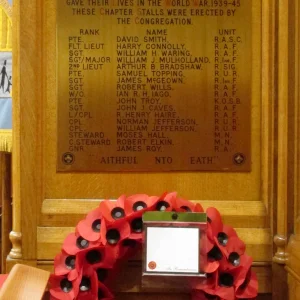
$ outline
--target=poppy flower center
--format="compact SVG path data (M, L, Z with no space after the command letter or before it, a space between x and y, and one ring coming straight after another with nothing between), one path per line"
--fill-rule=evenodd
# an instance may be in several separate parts
M86 260L89 262L87 263L94 264L100 262L102 259L102 255L100 251L96 250L93 250L89 251L86 255Z
M91 286L91 282L89 278L84 276L83 275L79 288L81 292L85 292L89 290L90 290Z
M118 230L114 229L111 229L107 231L106 236L107 242L112 245L117 244L120 239L120 234Z
M239 266L240 264L240 256L237 252L234 252L230 253L230 254L228 259L230 263L234 266Z
M84 249L88 248L89 244L89 242L83 238L82 237L78 237L76 241L76 244L78 248L83 249Z
M68 269L73 269L75 268L75 264L76 256L68 256L65 260L65 264Z
M125 215L124 209L120 207L115 207L111 212L111 214L112 218L116 220L124 217Z
M99 219L95 220L92 224L92 230L95 232L100 232L101 226L101 221L102 220Z
M99 268L96 270L97 276L99 281L102 282L107 278L108 271L107 269Z
M69 293L72 289L72 282L70 281L66 278L62 280L61 279L60 286L61 288L64 293Z
M134 219L131 223L131 228L134 233L141 233L143 229L143 223L142 218L138 218Z
M229 287L233 286L234 279L232 275L228 273L224 273L219 276L219 286L225 287Z
M219 232L218 235L217 239L218 239L219 244L223 246L227 246L226 245L228 242L228 236L227 234L223 232Z
M164 211L169 207L170 207L169 203L165 201L162 200L160 201L156 204L156 210L160 211Z
M131 239L125 239L124 241L123 239L122 246L127 247L134 248L136 246L137 242L135 240Z
M182 207L179 207L187 212L191 212L191 209L187 206L180 206Z
M219 248L216 246L214 246L208 253L208 257L209 259L218 261L222 259L223 255Z
M138 201L134 203L133 208L134 211L139 211L144 209L147 208L147 204L145 202L141 201Z

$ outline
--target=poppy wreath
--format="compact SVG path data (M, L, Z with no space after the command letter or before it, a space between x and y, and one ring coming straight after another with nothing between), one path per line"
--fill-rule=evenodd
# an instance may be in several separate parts
M147 211L205 212L200 204L177 197L177 192L166 193L161 196L150 196L143 194L138 194L127 197L122 195L115 201L104 200L100 203L99 207L89 213L86 218L78 223L74 233L69 234L64 240L61 252L54 258L54 273L49 277L51 300L94 300L99 299L106 300L115 299L109 287L115 280L122 262L127 260L141 250L144 241L142 215ZM239 299L255 299L257 295L258 285L256 274L251 270L252 260L245 252L245 244L239 238L233 228L222 223L221 216L217 209L211 207L206 210L207 218L207 263L204 270L207 275L206 279L195 277L190 279L191 299L195 300L214 299L234 300Z

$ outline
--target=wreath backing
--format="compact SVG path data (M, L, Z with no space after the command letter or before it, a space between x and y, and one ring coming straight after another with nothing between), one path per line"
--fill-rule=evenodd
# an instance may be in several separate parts
M143 194L138 194L127 197L123 194L115 201L105 200L100 203L99 207L89 213L86 217L77 224L75 232L68 235L65 239L61 251L54 259L54 273L50 278L50 292L52 300L94 300L98 299L107 300L115 299L109 288L116 279L121 262L127 260L141 250L144 241L142 216L144 212L149 211L204 212L202 205L178 197L176 192L172 193L166 193L161 196L150 196ZM245 244L239 238L233 228L222 223L221 216L217 209L211 207L206 210L207 216L207 264L205 268L208 278L190 278L191 300L214 299L232 300L237 299L252 299L257 297L258 284L256 275L251 268L252 260L245 252Z

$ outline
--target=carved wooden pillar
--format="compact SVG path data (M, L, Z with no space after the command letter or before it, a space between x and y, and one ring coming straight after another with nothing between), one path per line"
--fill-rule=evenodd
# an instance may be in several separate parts
M19 183L20 181L19 176L20 178L20 152L18 144L21 135L20 130L20 122L14 122L14 126L13 145L14 150L13 165L12 164L13 172L13 184L17 187L13 189L13 223L12 230L10 234L10 239L12 244L12 248L8 256L13 259L22 259L21 240L21 228L20 217L21 215L20 190L15 183ZM19 86L21 73L20 75L18 64L20 61L19 57L20 45L19 26L15 26L13 29L13 49L16 49L13 52L13 81L13 86L15 87ZM20 113L20 104L18 103L20 98L20 88L13 88L12 96L13 96L15 103L13 111L13 119L18 117ZM18 24L20 16L20 9L19 5L15 5L14 10L13 19L13 23Z
M14 1L13 18L13 57L13 97L14 101L13 110L13 190L13 230L9 236L13 245L9 257L11 260L20 259L36 262L36 254L37 206L37 200L40 196L41 188L40 182L41 174L41 157L40 152L41 120L37 121L38 116L40 115L41 87L41 45L41 10L42 1L26 0L28 1L19 0Z
M289 153L291 162L290 166L292 177L290 180L291 200L293 200L292 212L293 222L293 231L289 240L288 249L288 254L289 254L286 268L288 272L289 293L290 299L300 300L300 28L299 30L300 24L300 0L295 0L291 8L292 12L292 17L291 22L293 25L290 35L293 40L293 46L290 55L293 62L291 67L292 71L292 75L290 78L291 87L290 92L290 99L293 106L293 109L290 116L290 130L292 134L290 137L293 142L291 151Z
M278 135L277 182L277 230L274 239L277 249L273 260L280 264L285 264L287 260L286 248L287 242L287 209L288 203L287 194L287 182L288 178L287 174L288 170L288 104L288 74L289 70L287 60L287 54L289 50L288 46L289 36L288 32L289 28L288 20L288 0L278 0L278 52L277 50L278 57L277 63L278 69Z

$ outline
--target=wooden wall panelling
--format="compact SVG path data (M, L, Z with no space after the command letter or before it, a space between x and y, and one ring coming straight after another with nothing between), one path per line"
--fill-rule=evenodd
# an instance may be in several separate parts
M253 168L252 173L234 173L182 172L178 173L172 172L167 174L159 173L126 174L88 173L72 173L66 174L56 173L56 132L57 128L56 121L56 87L55 66L56 62L55 25L56 5L55 1L46 1L44 10L45 38L46 48L44 52L45 61L44 70L48 77L45 89L45 117L48 122L44 122L44 143L43 147L44 153L44 178L45 190L44 199L96 199L109 197L114 198L118 197L120 193L126 193L147 192L153 194L161 193L162 190L171 190L175 188L184 196L190 199L252 201L262 201L260 190L261 184L261 146L260 142L261 138L261 51L259 43L254 43L253 66L256 75L253 79L253 132L252 136ZM261 8L260 1L253 1L253 10L254 18L253 25L255 38L261 41ZM151 181L158 183L149 187ZM239 189L235 189L238 184Z
M271 276L270 265L272 258L272 242L273 232L270 224L272 220L274 189L274 166L273 159L275 155L273 133L276 119L273 113L274 103L273 98L274 54L273 50L274 32L274 4L272 0L253 0L253 55L252 62L253 68L252 91L252 153L253 167L251 173L207 173L203 172L134 174L77 173L67 174L56 173L56 136L57 132L56 115L57 111L56 94L56 39L55 35L56 13L56 1L48 0L15 0L14 5L14 70L15 74L14 89L14 158L13 162L14 200L14 222L11 237L13 246L8 263L11 265L20 260L28 264L44 267L44 261L50 261L59 250L67 232L73 231L75 225L87 211L96 206L102 198L116 198L122 193L128 194L142 192L152 194L159 194L165 190L178 190L182 196L204 203L206 207L212 205L218 207L224 216L224 220L234 226L248 243L249 252L253 255L260 272L263 284L260 291L271 292L270 280ZM158 182L150 186L149 182Z

